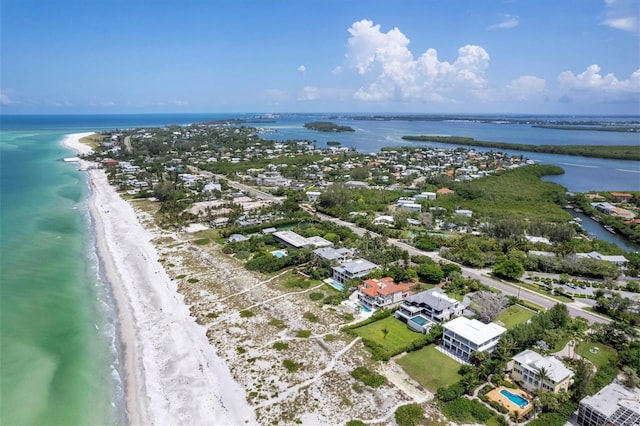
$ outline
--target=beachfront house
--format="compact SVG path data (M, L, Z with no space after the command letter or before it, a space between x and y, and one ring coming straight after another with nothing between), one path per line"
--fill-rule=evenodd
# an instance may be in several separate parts
M365 259L360 258L353 260L332 268L333 272L332 278L343 285L347 280L364 277L365 276L374 270L380 268L380 266Z
M292 231L280 231L271 233L275 240L280 243L289 248L293 248L298 249L310 247L316 248L325 247L329 247L333 245L333 243L321 237L317 236L306 238Z
M543 356L534 351L527 349L514 356L507 366L507 370L511 372L511 378L520 384L525 389L529 391L540 391L563 392L567 391L574 373L564 366L563 362L552 356Z
M499 339L502 334L506 333L507 329L495 323L485 324L475 319L470 319L460 316L442 325L444 329L441 345L445 352L464 362L469 362L472 352L487 352L492 353L495 349Z
M395 312L395 317L404 322L412 329L419 332L427 333L433 324L437 322L447 321L462 314L465 308L462 302L447 296L445 292L441 289L436 287L407 297Z
M354 257L355 249L344 248L340 248L336 249L332 247L323 247L317 249L313 251L314 255L320 259L328 261L333 264L337 264L344 263Z
M396 284L391 276L379 279L369 279L362 282L358 287L358 298L361 304L371 309L377 309L396 306L402 302L410 293L408 284Z
M583 398L579 404L577 422L578 426L635 426L640 424L640 389L636 388L629 388L615 382L606 386L594 395Z

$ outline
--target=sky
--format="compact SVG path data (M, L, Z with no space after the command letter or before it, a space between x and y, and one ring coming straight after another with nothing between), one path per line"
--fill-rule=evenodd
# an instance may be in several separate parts
M640 115L640 0L216 0L0 0L0 112L4 114L28 114L230 112L300 112L513 113L619 115Z

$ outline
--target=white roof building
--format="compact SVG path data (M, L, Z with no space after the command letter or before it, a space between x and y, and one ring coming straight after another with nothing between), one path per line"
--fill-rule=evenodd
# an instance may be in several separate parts
M530 391L542 390L544 391L563 392L568 390L569 382L574 373L570 370L559 360L552 356L545 357L534 351L528 349L521 352L513 357L512 377L516 380L522 383L523 387ZM541 371L545 372L546 376L544 379L539 376Z
M579 404L577 424L580 426L636 426L640 424L640 389L636 388L632 389L614 382L605 387L594 395L583 398Z
M473 352L480 352L484 351L493 352L501 335L505 333L507 329L495 323L485 324L477 320L460 316L442 325L444 329L442 347L448 352L456 358L460 358L464 361L468 361Z

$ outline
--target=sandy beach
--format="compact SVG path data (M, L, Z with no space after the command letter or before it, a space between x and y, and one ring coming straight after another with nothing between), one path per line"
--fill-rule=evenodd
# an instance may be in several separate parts
M159 261L158 254L151 241L155 236L141 225L132 206L120 197L108 182L104 170L94 169L88 171L92 191L89 206L94 223L99 256L116 301L119 314L120 336L124 349L125 378L128 416L131 424L154 425L256 424L254 412L246 401L245 391L232 377L228 367L209 343L205 328L196 323L177 288L176 284L167 274ZM78 141L91 133L68 135L62 143L80 154L89 153L92 149Z

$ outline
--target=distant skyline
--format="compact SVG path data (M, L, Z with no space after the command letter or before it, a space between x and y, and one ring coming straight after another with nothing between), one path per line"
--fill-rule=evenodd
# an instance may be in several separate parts
M607 114L640 115L640 2L636 0L394 0L309 0L287 1L270 0L216 1L121 0L1 0L0 21L0 107L3 114L33 113L72 114L82 113L233 112L349 112Z

